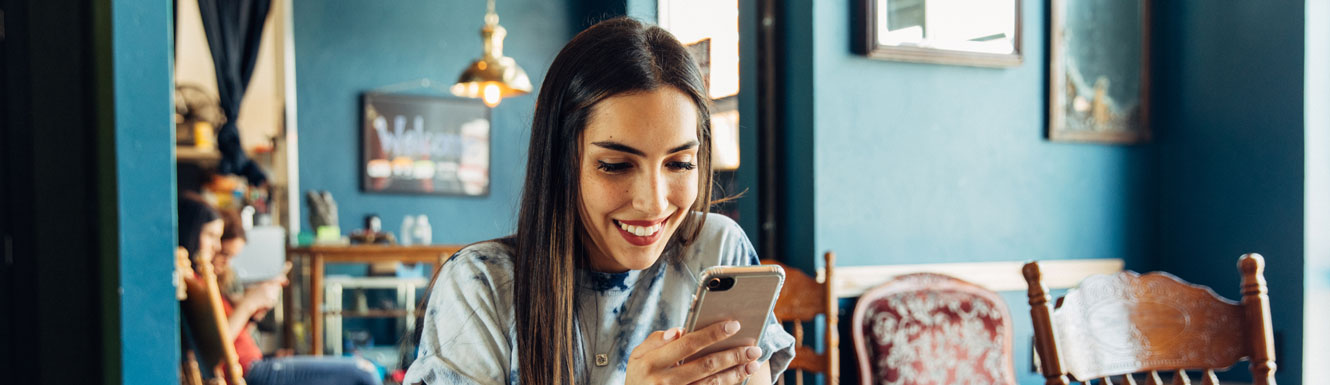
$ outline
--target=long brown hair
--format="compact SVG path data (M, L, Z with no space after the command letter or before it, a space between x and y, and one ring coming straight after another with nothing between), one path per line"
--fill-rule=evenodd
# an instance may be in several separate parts
M712 179L709 99L698 68L683 45L664 29L624 17L603 21L576 35L556 56L543 82L534 112L525 181L516 232L509 240L514 249L514 300L520 382L531 385L570 385L581 371L576 368L581 341L575 342L577 270L589 267L583 223L580 213L580 139L594 106L610 96L673 87L690 97L698 109L698 163L700 178L698 197L690 211L706 212L710 208ZM705 215L686 215L683 223L669 242L676 247L690 243L701 229ZM676 258L680 253L666 252L661 258Z

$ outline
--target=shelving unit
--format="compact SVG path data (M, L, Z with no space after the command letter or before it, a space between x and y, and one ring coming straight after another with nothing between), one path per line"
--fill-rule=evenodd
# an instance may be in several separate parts
M400 330L414 330L416 315L414 305L416 301L416 290L425 287L429 280L421 278L370 277L329 276L324 279L325 302L321 312L326 326L325 341L331 355L340 356L343 352L343 318L398 318ZM356 309L344 309L345 291L359 289L394 289L396 293L396 305L401 307L396 309L372 309L369 304L360 304L364 308Z

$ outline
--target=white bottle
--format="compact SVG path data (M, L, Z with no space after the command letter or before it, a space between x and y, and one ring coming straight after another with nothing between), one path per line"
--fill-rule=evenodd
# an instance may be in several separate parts
M399 245L406 246L411 246L414 235L414 223L415 219L413 216L407 215L403 220L399 233L398 241Z
M413 229L415 233L415 240L417 244L424 245L428 245L432 244L432 229L430 224L426 215L422 214L416 219L415 227Z

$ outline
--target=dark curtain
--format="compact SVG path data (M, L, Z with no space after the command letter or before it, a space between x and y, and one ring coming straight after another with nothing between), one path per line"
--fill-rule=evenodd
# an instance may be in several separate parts
M244 176L251 185L261 185L268 179L265 174L243 151L236 122L242 99L256 64L263 27L270 8L271 0L198 0L203 25L214 61L221 105L227 120L218 132L217 143L222 156L218 169L222 174L234 174Z

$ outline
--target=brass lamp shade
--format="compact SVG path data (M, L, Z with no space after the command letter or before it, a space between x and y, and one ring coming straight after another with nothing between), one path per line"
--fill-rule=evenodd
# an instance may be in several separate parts
M503 40L507 30L498 24L498 17L493 8L493 0L489 4L489 10L485 18L486 23L482 30L484 53L482 57L472 62L459 77L457 83L451 87L451 92L458 97L482 98L487 106L494 107L504 98L531 93L532 85L527 74L512 58L503 56L502 49Z

